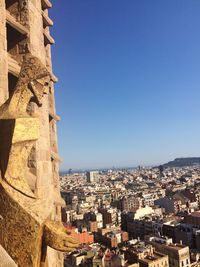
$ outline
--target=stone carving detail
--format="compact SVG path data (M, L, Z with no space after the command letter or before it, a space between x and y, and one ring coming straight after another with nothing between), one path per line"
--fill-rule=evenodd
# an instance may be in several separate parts
M28 17L28 0L20 0L18 3L19 15L20 13L19 18L20 22L25 26L27 25Z
M34 143L38 138L39 134L39 119L29 116L27 112L27 108L30 101L31 100L35 102L39 105L41 105L41 101L43 96L46 92L50 76L46 68L42 66L39 60L28 55L24 61L20 75L15 89L12 95L0 108L0 140L4 140L0 144L0 168L2 176L6 182L10 184L14 188L27 196L34 197L27 183L27 167L26 169L29 154Z
M50 220L51 214L48 207L53 204L46 200L38 199L31 190L27 182L28 158L32 148L39 135L39 118L28 115L27 108L30 102L35 102L38 106L42 106L42 96L46 93L49 86L50 79L50 75L47 69L37 58L27 54L24 60L16 87L13 93L10 97L0 108L0 169L1 173L0 188L0 214L3 218L0 222L0 243L19 266L24 267L28 266L39 267L43 261L45 264L46 247L49 246L60 251L73 251L78 245L77 241L71 238L69 233L66 232L61 222L55 222Z
M18 44L19 54L25 54L30 52L29 44L27 40L25 43Z

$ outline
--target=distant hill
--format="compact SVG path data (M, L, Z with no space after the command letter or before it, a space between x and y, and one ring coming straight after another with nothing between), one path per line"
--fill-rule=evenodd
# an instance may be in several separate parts
M184 167L189 166L200 165L200 157L190 157L186 158L176 158L176 159L165 164L163 164L163 167L167 168L168 167Z

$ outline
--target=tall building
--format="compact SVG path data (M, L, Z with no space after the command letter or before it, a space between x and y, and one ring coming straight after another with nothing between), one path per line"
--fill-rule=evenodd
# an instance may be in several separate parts
M61 213L60 209L62 204L59 187L59 175L58 171L59 165L59 159L57 143L56 122L60 119L56 114L55 108L54 91L54 84L57 80L52 71L51 52L51 45L55 43L48 29L54 24L48 15L48 10L53 6L49 0L1 0L0 5L0 106L4 103L12 93L17 83L21 65L25 54L29 53L39 58L48 69L51 74L51 83L48 94L44 96L42 106L38 107L34 104L30 102L29 112L39 114L40 122L40 136L38 140L35 144L29 156L29 160L28 165L29 169L28 182L32 190L37 197L41 199L48 199L49 203L49 209L52 210L52 219L60 221ZM63 266L63 261L62 254L52 249L48 248L48 260L49 266Z
M173 244L172 239L169 239L165 237L159 237L149 236L151 237L146 236L146 241L154 247L155 247L156 251L161 252L159 253L167 254L169 258L169 267L190 267L190 258L189 247L181 244Z
M119 201L119 205L118 205L120 210L123 211L135 211L140 208L142 207L142 201L141 199L134 196L123 196Z
M87 181L89 183L95 183L99 181L99 172L97 171L91 171L86 173Z
M125 252L125 259L129 261L127 262L134 263L139 263L139 267L169 267L169 262L168 255L165 255L167 254L157 252L153 246L151 245L147 245L143 242L138 241L123 252Z

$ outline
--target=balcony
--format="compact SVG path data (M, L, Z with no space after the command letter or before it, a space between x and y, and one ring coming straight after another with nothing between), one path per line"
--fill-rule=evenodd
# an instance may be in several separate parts
M58 82L58 78L52 73L51 75L51 79L54 83Z
M52 151L51 152L51 159L56 161L57 162L62 162L62 160L60 156L56 153Z
M44 10L52 7L52 5L50 1L48 0L43 0L41 1L42 5L42 9Z
M51 26L53 26L53 22L49 17L43 10L42 12L43 24L44 28Z
M58 162L62 162L62 160L60 156L56 153L52 151L51 152L51 158L56 161Z
M60 117L57 115L51 112L49 112L49 121L53 120L58 121L60 121Z
M6 13L6 21L9 26L14 29L20 34L22 35L26 35L27 37L28 33L28 29L22 25L17 21L16 20L10 13L8 10Z
M5 0L5 2L6 10L10 12L9 13L14 17L17 18L19 11L18 7L19 3L18 0Z
M7 49L8 53L12 56L12 58L18 61L19 63L21 60L21 54L27 53L29 50L28 44L27 41L28 33L28 29L22 25L7 11L6 14L6 24L7 44Z
M48 30L46 29L45 28L43 33L44 35L44 44L45 46L49 44L51 45L55 43L54 39L53 38L50 34Z

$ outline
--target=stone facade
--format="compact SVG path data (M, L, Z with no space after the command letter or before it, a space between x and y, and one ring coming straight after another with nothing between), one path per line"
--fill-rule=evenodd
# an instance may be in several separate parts
M38 140L35 143L30 153L28 162L29 174L27 178L30 188L38 198L47 201L49 200L49 205L46 209L51 210L52 220L60 221L62 200L60 196L59 187L59 161L56 130L56 121L60 119L56 114L55 108L54 91L54 84L58 79L52 74L51 53L51 46L54 42L48 28L54 24L48 16L48 9L52 6L49 0L0 0L0 106L4 103L13 92L17 83L20 70L25 54L29 53L39 58L51 74L51 80L48 94L43 97L41 108L30 102L29 111L32 114L39 114L40 131ZM56 251L48 247L48 266L63 266L63 260L62 253Z

